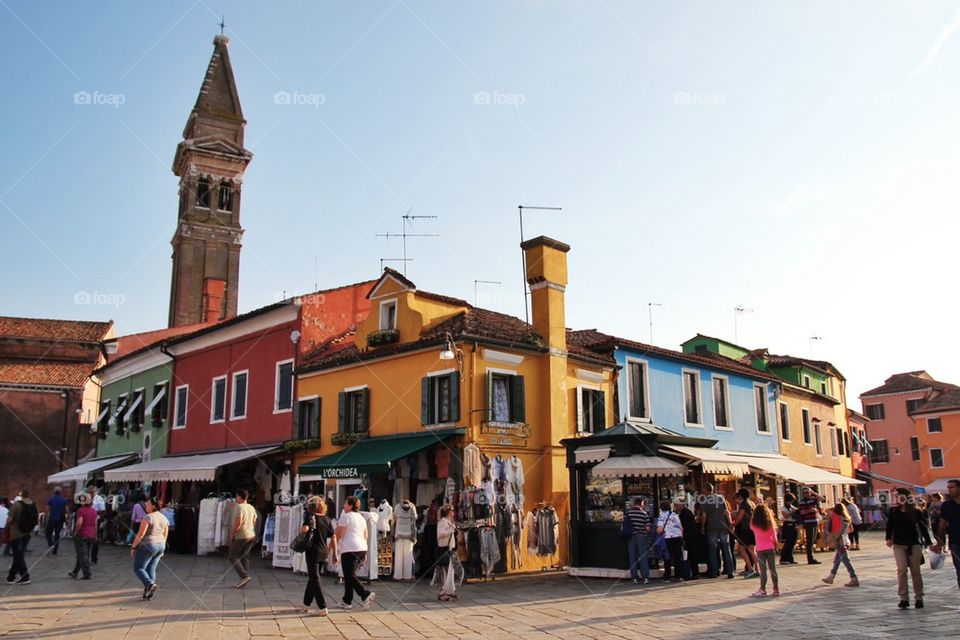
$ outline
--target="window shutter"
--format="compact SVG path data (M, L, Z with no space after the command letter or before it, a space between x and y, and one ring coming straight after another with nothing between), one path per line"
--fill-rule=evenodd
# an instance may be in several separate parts
M346 398L347 394L341 391L338 395L338 433L346 433Z
M452 373L450 376L450 385L451 421L456 422L460 420L460 379L458 373Z
M606 425L605 402L605 394L601 389L596 396L598 400L596 404L596 410L594 413L594 419L593 432L596 433L605 429Z
M576 406L576 427L578 433L583 433L585 429L583 410L583 392L581 387L575 388Z
M294 408L293 415L293 439L298 440L303 438L301 431L301 414L304 401L300 401L298 400Z
M494 414L493 411L493 373L487 370L486 375L486 381L487 401L486 405L487 409L485 422L492 422Z
M424 377L421 381L421 424L426 425L433 424L430 413L432 394L430 393L431 389L431 381L430 377Z
M511 376L511 421L515 423L523 423L526 421L525 414L525 392L524 377L519 375Z
M363 433L367 432L369 429L369 419L370 399L369 388L365 388L360 391L360 402L362 414L357 422L357 431Z

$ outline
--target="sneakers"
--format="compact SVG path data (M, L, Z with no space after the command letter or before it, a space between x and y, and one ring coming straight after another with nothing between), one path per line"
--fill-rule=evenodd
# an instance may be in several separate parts
M16 580L16 584L21 585L27 585L31 583L31 580L29 576L24 576L26 577L21 577L17 582Z
M924 604L922 599L917 599L915 602L915 607L916 609L920 609L924 608Z
M153 584L145 591L144 598L146 600L150 600L158 590L158 585Z
M772 590L771 596L775 597L779 597L780 595L780 591L778 587L774 587Z
M365 610L369 608L372 604L374 600L376 595L374 592L370 592L366 598L362 602L361 608Z
M847 582L844 586L849 587L859 587L860 585L858 578L854 577Z
M243 578L235 585L235 588L240 589L246 587L252 580L250 576Z
M336 608L343 610L349 610L353 609L352 604L348 604L343 602L339 602L336 604Z
M648 578L644 578L642 582L645 585L649 585L650 583L650 579Z
M903 609L908 609L909 607L909 602L905 600L901 600L898 604L898 608Z
M68 572L68 576L73 579L77 579L78 575L77 573L70 571L72 572Z
M314 615L321 617L327 617L328 615L328 610L327 608L323 608L317 610L313 612L313 616Z
M759 589L750 595L753 597L765 597L767 596L767 592L763 589Z
M16 584L17 580L14 578L8 578L6 582L10 585Z
M827 584L831 584L831 586L834 582L835 576L832 572L822 579L823 582Z
M743 577L746 579L758 578L759 577L759 573L755 571L752 571L748 573Z
M632 581L634 585L636 585L640 584L640 580L638 579L633 579Z
M808 560L807 564L813 565L822 564L822 562L818 560L814 559L812 560Z

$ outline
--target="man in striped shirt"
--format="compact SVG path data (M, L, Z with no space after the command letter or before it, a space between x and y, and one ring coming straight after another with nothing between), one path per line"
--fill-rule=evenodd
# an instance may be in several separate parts
M652 520L650 515L645 508L645 500L641 498L636 498L632 506L627 509L625 517L629 522L632 534L627 543L631 577L635 585L639 584L641 577L644 584L649 584L648 535L651 530Z
M814 551L818 530L818 525L821 519L820 511L823 498L810 487L804 487L802 497L797 504L797 515L798 523L804 527L806 541L805 545L808 564L819 564L822 563L814 558Z

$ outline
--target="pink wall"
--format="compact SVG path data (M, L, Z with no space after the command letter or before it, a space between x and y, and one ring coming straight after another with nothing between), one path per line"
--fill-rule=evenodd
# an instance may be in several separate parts
M906 400L923 398L925 394L922 390L881 397L862 398L863 412L867 416L867 406L873 404L883 404L885 409L885 419L869 419L866 428L869 441L887 439L889 454L889 463L870 462L870 472L890 477L903 482L921 485L928 484L921 481L921 467L919 461L913 461L911 456L910 437L917 436L917 428L912 418L907 415ZM875 490L892 490L898 485L874 481Z

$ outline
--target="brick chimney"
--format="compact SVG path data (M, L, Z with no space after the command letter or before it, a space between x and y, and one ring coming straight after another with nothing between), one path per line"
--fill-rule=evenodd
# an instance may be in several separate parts
M533 327L546 341L551 353L557 355L566 353L565 288L568 281L566 255L571 246L545 236L541 236L522 242L521 247L525 254L526 266L526 277L530 288L532 321Z

